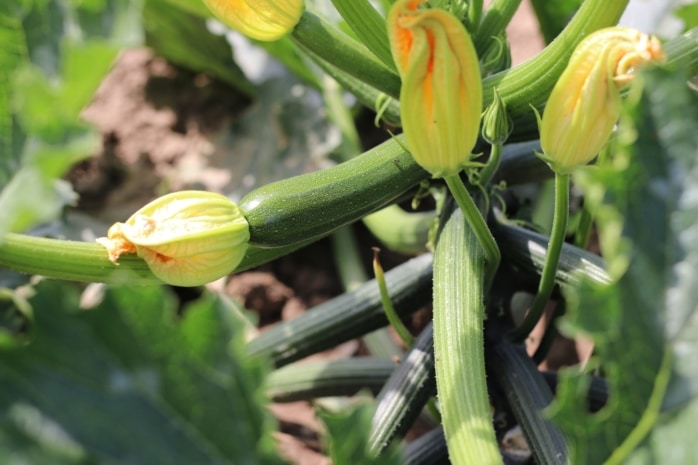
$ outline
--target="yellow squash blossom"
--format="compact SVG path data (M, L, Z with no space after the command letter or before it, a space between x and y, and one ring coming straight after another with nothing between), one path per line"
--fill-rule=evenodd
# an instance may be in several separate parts
M619 117L621 109L621 88L630 82L641 65L664 58L662 48L657 38L627 27L612 27L599 30L586 37L574 51L566 68L557 82L548 100L540 125L541 156L557 173L566 174L592 160L607 142Z
M97 242L106 248L111 261L115 263L123 253L135 253L146 262L154 275L166 283L178 286L197 286L213 281L232 272L243 258L248 247L249 235L248 223L237 206L224 195L201 191L182 191L163 196L149 203L135 213L125 223L115 223L108 231L108 237L98 238Z
M462 23L454 16L445 10L419 8L423 0L399 0L391 8L388 18L388 30L393 57L402 80L400 99L402 124L409 150L417 162L436 177L444 176L457 173L470 162L472 149L477 139L482 105L482 87L478 59L471 38Z
M274 41L289 33L299 21L304 10L304 0L204 0L205 4L219 19L232 28L253 39L264 41Z

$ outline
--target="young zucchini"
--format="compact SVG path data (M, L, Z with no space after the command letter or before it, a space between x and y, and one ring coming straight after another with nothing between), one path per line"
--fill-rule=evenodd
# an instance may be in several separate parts
M250 224L250 244L259 247L281 247L322 237L333 231L389 204L429 176L395 140L390 140L349 161L324 170L301 175L266 185L252 191L241 200L239 206Z

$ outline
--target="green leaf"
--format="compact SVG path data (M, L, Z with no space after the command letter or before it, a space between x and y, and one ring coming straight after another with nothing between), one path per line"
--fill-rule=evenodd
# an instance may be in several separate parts
M30 344L25 346L4 344L0 349L0 455L28 459L39 453L67 456L66 463L151 464L276 464L268 414L264 411L261 385L266 371L259 361L245 358L243 324L223 301L209 294L189 307L181 321L177 320L175 298L160 287L140 287L108 289L101 305L86 311L78 311L78 295L73 288L59 282L44 282L37 287L35 296L30 300L34 314Z
M321 417L327 427L329 433L327 439L331 459L334 464L388 465L398 465L402 464L401 456L398 449L394 447L388 448L379 456L374 456L368 452L368 441L373 415L373 406L367 402L362 402L357 405L343 411L336 412L322 411Z
M695 456L695 445L690 428L678 429L689 420L682 408L695 412L698 375L698 324L695 304L698 300L698 227L695 220L698 215L698 132L698 96L686 86L686 73L682 70L654 69L641 75L631 91L619 134L616 154L608 163L584 171L578 178L590 203L594 205L603 252L616 283L603 288L586 284L576 291L577 306L566 321L568 330L593 337L599 358L598 363L607 375L611 389L608 405L597 415L588 415L583 397L587 386L585 378L568 373L563 377L553 415L570 440L572 464L622 463L631 457L628 463L693 463L685 460L667 458ZM682 433L671 437L671 431Z
M532 0L532 5L538 20L540 29L546 43L550 43L564 28L581 4L583 0L558 0L554 1L540 0Z
M0 236L9 231L22 231L55 218L63 206L75 199L67 184L56 185L57 181L74 163L91 155L98 145L98 135L79 120L80 111L87 105L121 47L141 44L140 0L94 0L78 2L68 2L57 0L7 0L0 5L0 139L0 210L3 214L0 224Z

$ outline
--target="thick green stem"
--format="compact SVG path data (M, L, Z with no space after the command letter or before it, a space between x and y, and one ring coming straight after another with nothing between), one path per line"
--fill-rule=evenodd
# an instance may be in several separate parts
M492 102L495 87L505 102L512 115L516 115L530 112L530 105L538 106L544 103L558 78L566 66L570 56L578 43L591 32L604 27L615 25L625 9L629 0L586 0L564 30L551 44L533 58L518 66L486 78L483 82L483 104L485 109Z
M511 20L513 16L520 4L522 0L494 0L487 9L480 23L474 36L474 44L479 56L484 52L492 38L504 29Z
M501 255L497 244L484 218L458 175L449 175L444 178L452 194L468 223L472 229L485 254L487 265L487 273L486 286L489 287L498 268L501 259Z
M39 275L55 279L86 282L95 282L141 284L150 284L160 282L151 272L146 263L134 254L121 255L117 265L109 261L105 248L95 243L44 238L12 233L8 233L0 239L0 268L10 269L22 273ZM288 246L275 248L262 248L250 246L243 260L233 272L239 272L258 266L278 258L311 243L316 239L311 239Z
M392 69L396 69L392 58L385 19L373 6L368 0L332 0L333 4L342 17L356 35L373 53L377 57L386 65Z
M483 0L470 0L468 8L468 21L470 28L469 32L472 35L476 34L479 27L483 9Z
M570 176L566 174L555 174L555 204L552 230L547 252L546 260L543 268L537 294L522 324L512 332L511 338L516 341L523 341L538 322L551 295L554 286L558 263L565 237L569 213L569 192Z
M376 58L366 47L342 32L326 21L310 12L306 11L290 36L303 48L345 72L359 79L391 97L399 98L400 86L400 79L398 75Z
M492 422L485 375L483 323L485 318L484 311L485 263L474 230L467 226L461 211L456 209L446 222L441 232L434 255L433 324L438 398L441 406L443 425L448 447L451 463L455 465L486 465L502 463Z
M90 282L123 282L154 283L159 281L152 275L146 263L135 255L123 255L116 266L108 258L106 249L96 243L51 239L11 233L0 238L0 268L6 268L29 274L35 274L59 279Z

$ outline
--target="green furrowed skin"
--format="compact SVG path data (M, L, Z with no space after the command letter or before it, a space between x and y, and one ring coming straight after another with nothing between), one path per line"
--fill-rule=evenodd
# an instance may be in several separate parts
M251 245L266 248L281 247L322 237L343 226L358 220L364 216L394 202L420 182L430 177L401 146L396 137L353 159L330 168L279 181L253 190L240 201L239 206L249 223Z

